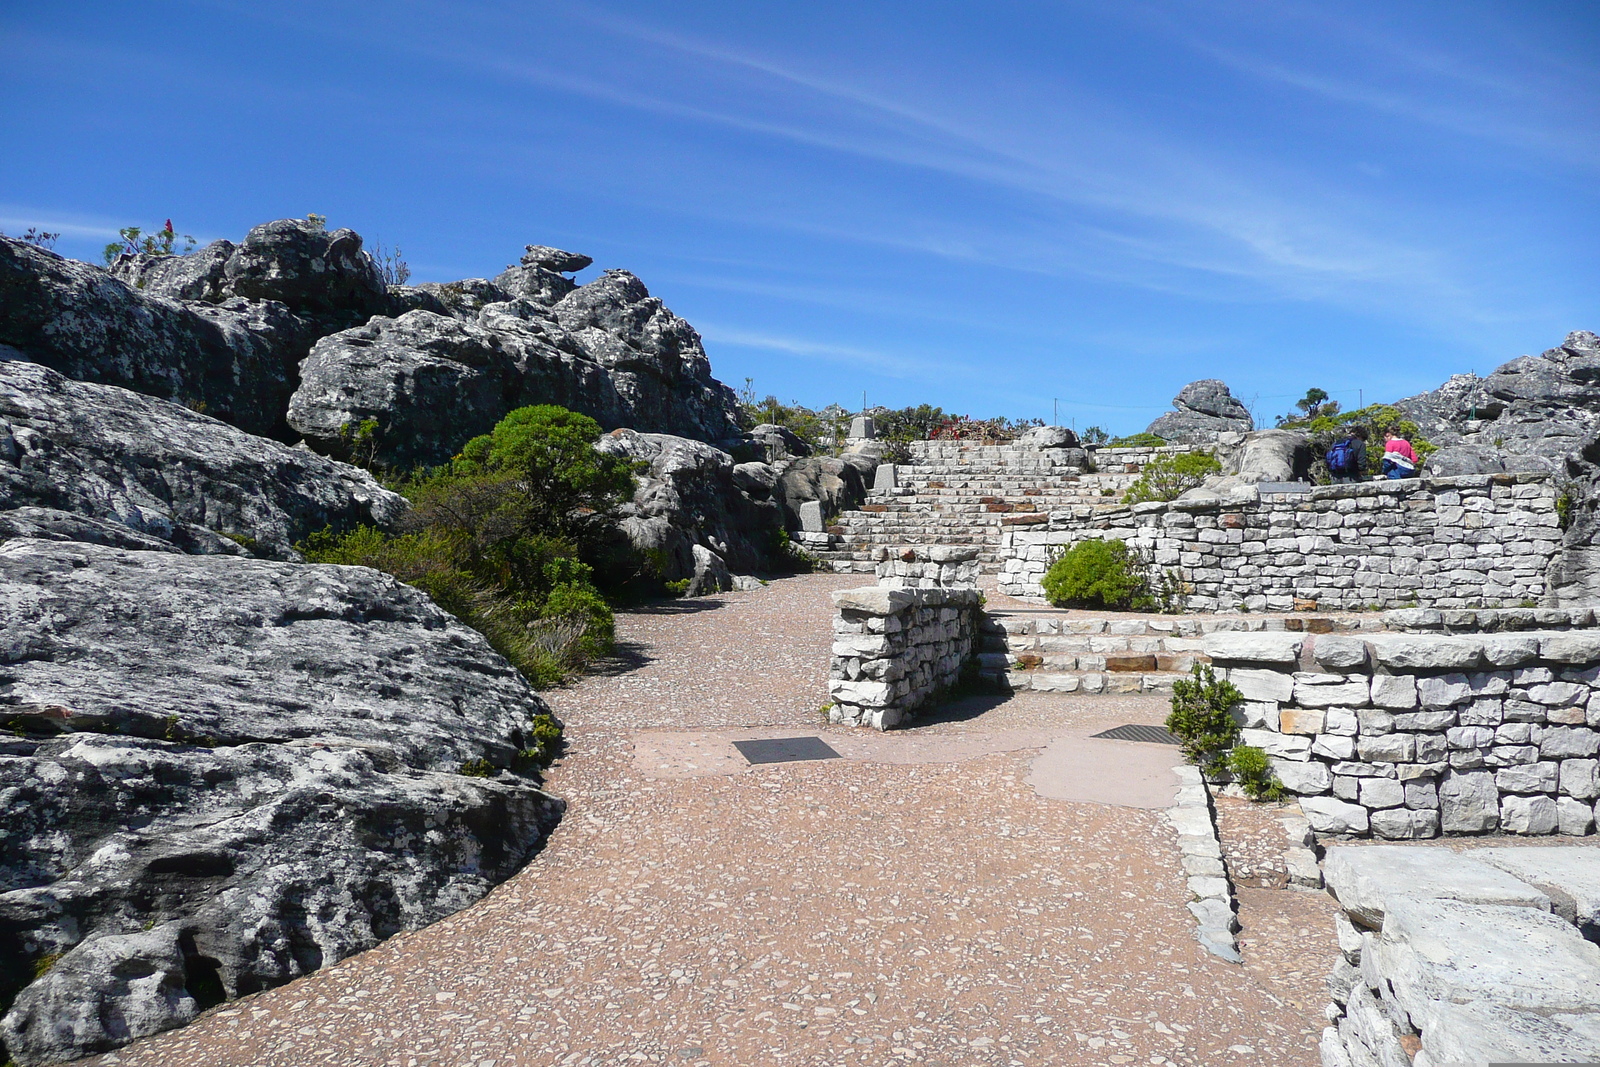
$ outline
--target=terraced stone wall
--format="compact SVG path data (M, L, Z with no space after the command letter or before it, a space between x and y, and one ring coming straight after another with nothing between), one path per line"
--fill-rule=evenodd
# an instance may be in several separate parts
M1513 606L1547 597L1547 574L1561 547L1556 488L1543 473L1390 481L1316 487L1290 492L1241 487L1222 494L1200 492L1194 498L1102 511L1083 509L1053 513L1048 525L1005 530L1001 536L1000 592L1018 596L1043 596L1040 581L1055 555L1088 538L1119 538L1145 552L1157 570L1176 576L1188 611L1337 610L1418 605L1441 608Z
M915 711L955 685L976 651L981 596L975 588L894 588L881 586L838 591L832 595L836 608L830 677L830 722L887 729L897 726Z
M1482 833L1589 835L1594 832L1600 785L1600 697L1600 630L1588 628L1458 635L1394 633L1369 634L1219 633L1206 638L1204 650L1222 675L1244 694L1242 742L1266 749L1278 775L1319 833L1399 839ZM1527 613L1567 616L1550 624L1591 626L1589 609ZM1520 616L1501 612L1498 623L1521 622Z

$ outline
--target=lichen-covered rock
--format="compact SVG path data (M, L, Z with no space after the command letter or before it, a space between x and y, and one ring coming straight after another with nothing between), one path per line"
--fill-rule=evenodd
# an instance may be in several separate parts
M228 292L249 299L279 301L295 311L310 314L350 313L361 318L389 310L384 283L376 262L363 251L361 237L350 229L327 230L306 220L281 219L254 227L228 258L224 270Z
M1161 415L1146 430L1170 442L1185 443L1207 443L1223 432L1250 432L1255 426L1247 408L1233 396L1224 382L1214 379L1193 382L1185 386L1173 400L1176 411Z
M405 500L381 487L364 471L245 432L181 406L116 387L76 381L35 363L0 360L0 510L33 507L54 509L117 524L192 552L239 553L241 542L261 555L289 559L295 542L328 525L393 524L405 510Z
M479 305L475 317L464 313L470 302L452 308L452 318L417 310L322 339L301 367L301 384L290 404L287 423L322 449L338 453L345 428L370 419L378 422L377 460L401 468L447 460L468 438L486 432L511 409L532 404L557 404L593 417L607 430L621 427L715 442L738 437L732 391L711 377L709 363L694 329L665 309L632 275L615 271L572 291L550 306L533 299L515 299L491 285L499 299Z
M1600 426L1600 337L1586 330L1569 333L1561 345L1536 356L1523 356L1505 363L1488 376L1456 375L1437 390L1399 401L1397 405L1414 419L1429 439L1440 445L1478 445L1507 455L1529 454L1557 459L1580 448L1587 435Z
M621 528L652 573L668 582L689 578L698 592L731 586L729 571L746 574L768 568L783 520L779 506L758 488L763 483L776 484L777 476L762 464L734 465L731 455L704 442L662 434L644 434L622 428L602 437L596 448L646 464L633 499L622 508Z
M185 1021L210 1004L283 982L465 907L520 867L538 845L561 805L520 777L468 778L454 772L468 759L510 766L545 706L509 664L421 593L375 571L117 549L88 544L13 538L0 546L0 717L16 735L0 746L0 791L8 817L0 825L0 1005L10 1004L0 1027L5 1052L25 1066L76 1058Z
M308 348L315 329L280 303L241 301L190 305L141 291L97 267L64 258L20 241L0 237L0 345L13 347L24 357L77 379L111 384L196 407L250 432L270 435L281 431L283 410L294 387L294 366ZM199 283L187 278L171 280L175 290L188 289Z

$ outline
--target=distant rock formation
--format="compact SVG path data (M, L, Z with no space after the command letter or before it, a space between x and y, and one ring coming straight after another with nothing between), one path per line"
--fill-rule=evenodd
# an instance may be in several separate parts
M1173 400L1175 411L1160 416L1149 425L1146 431L1173 443L1209 443L1221 432L1249 432L1255 428L1249 412L1241 402L1233 397L1225 383L1216 379L1194 381L1185 386Z
M1555 468L1565 456L1581 449L1592 430L1600 426L1600 337L1586 330L1569 333L1561 345L1536 356L1523 356L1503 364L1485 378L1457 374L1438 389L1396 402L1397 406L1417 422L1424 435L1437 445L1490 447L1508 456L1539 457L1543 462L1522 461L1519 467L1505 469ZM1462 459L1451 462L1460 469Z

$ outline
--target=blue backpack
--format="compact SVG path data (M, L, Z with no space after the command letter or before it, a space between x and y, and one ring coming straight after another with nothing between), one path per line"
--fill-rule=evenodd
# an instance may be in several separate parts
M1355 448L1354 441L1349 437L1336 443L1328 449L1325 458L1329 471L1337 475L1346 475L1356 473Z

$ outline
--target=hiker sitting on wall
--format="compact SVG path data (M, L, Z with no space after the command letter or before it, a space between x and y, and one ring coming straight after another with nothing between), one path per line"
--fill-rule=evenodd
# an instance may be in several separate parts
M1410 442L1399 435L1391 435L1386 442L1380 473L1391 480L1418 476L1418 458Z
M1366 442L1369 434L1365 427L1355 426L1351 432L1328 449L1325 460L1333 481L1337 483L1350 483L1362 481L1366 471Z

